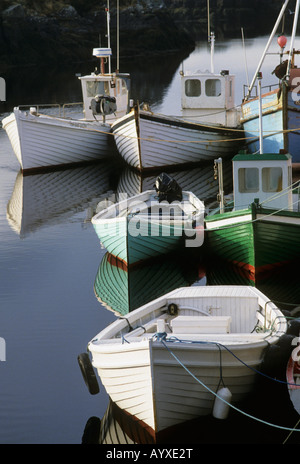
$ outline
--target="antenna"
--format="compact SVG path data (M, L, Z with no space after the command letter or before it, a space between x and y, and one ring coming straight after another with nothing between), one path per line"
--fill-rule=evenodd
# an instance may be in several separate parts
M242 36L242 41L244 53L245 65L246 71L247 85L249 89L249 79L248 70L247 61L245 45L244 36L244 31L242 26L241 30Z
M119 72L119 0L117 0L117 72Z

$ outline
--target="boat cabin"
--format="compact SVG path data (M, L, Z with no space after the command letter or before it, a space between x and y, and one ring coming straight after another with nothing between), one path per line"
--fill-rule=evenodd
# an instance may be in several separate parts
M238 110L234 108L234 103L235 97L234 93L235 85L235 76L229 74L228 70L222 70L219 75L208 71L204 72L200 72L181 74L181 96L182 116L188 118L192 118L197 122L201 122L225 125L233 128L239 124L239 114Z
M288 188L292 186L292 159L290 154L238 154L233 159L233 178L234 200L234 210L247 208L257 198L259 203L266 208L293 210L292 188Z
M86 120L95 120L103 121L103 119L107 121L122 117L129 111L130 87L130 74L110 73L112 72L105 73L104 66L105 62L110 59L111 49L103 48L94 50L93 55L100 59L100 71L97 70L89 75L79 77L81 82L83 101L84 114ZM107 97L99 108L94 102L100 97Z

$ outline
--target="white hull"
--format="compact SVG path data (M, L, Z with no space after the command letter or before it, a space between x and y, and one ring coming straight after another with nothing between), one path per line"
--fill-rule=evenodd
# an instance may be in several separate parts
M2 121L3 127L6 131L14 151L23 171L33 169L44 168L86 162L97 161L109 157L109 150L113 145L109 134L111 127L109 124L103 124L99 122L59 118L57 118L42 114L38 116L15 108L13 113Z
M241 401L252 391L255 374L252 369L258 369L262 361L265 348L270 344L276 343L286 331L286 321L279 310L270 302L266 305L268 299L256 289L248 287L197 287L179 288L132 312L121 320L116 321L101 332L89 343L88 349L92 354L93 363L109 396L119 407L148 425L155 433L180 423L211 413L214 405L215 394L220 386L221 374L226 387L231 391L233 403ZM186 327L175 329L175 321L167 313L167 305L175 302L179 307L179 316L192 316L190 329ZM260 309L262 318L267 307L267 325L273 324L274 332L252 332L257 322L257 310ZM163 319L172 327L173 333L167 333L167 338L162 342L155 334L161 330L155 327ZM231 318L231 331L220 329L213 324L227 323L227 318ZM213 325L208 329L195 330L195 325L207 322ZM202 313L208 310L212 320ZM129 323L133 330L129 331Z
M149 112L134 110L113 124L112 127L118 151L127 164L140 171L176 166L187 165L212 160L219 156L228 157L237 152L241 145L241 132L232 130L223 126L199 124L181 120L177 118L158 115Z

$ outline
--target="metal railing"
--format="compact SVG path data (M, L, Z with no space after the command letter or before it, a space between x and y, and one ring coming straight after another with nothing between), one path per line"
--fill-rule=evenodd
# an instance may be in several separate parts
M262 86L261 90L266 93L266 92L270 92L276 88L278 88L278 84L272 84L270 85ZM253 86L253 87L249 96L247 97L250 98L254 98L258 97L258 86ZM247 86L249 85L244 84L243 87L243 96L244 100L245 98L248 94L249 87ZM254 91L254 95L253 93Z
M42 109L48 109L50 108L57 109L56 116L62 117L66 117L66 109L71 107L78 106L82 106L82 112L83 110L83 102L74 102L72 103L68 103L62 104L64 105L54 103L48 104L35 104L19 105L18 108L22 110L28 110L32 108L35 108L37 113L40 113Z

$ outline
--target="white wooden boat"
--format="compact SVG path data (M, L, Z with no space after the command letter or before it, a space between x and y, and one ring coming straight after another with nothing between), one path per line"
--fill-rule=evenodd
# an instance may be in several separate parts
M108 48L97 48L93 49L93 55L100 59L100 69L88 75L79 77L81 82L83 101L83 112L73 115L69 111L65 117L65 110L69 105L45 105L32 105L25 110L23 106L15 107L13 113L3 119L2 124L7 133L14 151L23 171L42 169L57 166L99 160L111 156L111 151L115 149L113 138L110 134L112 122L126 114L129 110L129 99L130 75L111 72L111 55L110 42L108 33ZM105 72L105 60L108 60L109 70ZM58 107L58 112L53 112L54 107ZM109 18L109 11L106 12Z
M259 369L266 347L274 344L286 333L287 327L286 319L281 312L268 298L255 288L243 286L196 286L177 289L143 306L115 321L99 333L88 343L88 350L92 356L92 364L97 371L109 396L119 407L149 426L155 433L180 423L212 413L215 397L220 387L224 386L231 391L233 404L241 401L251 392L256 374L255 369Z
M91 221L98 237L102 244L111 254L130 265L146 259L168 253L184 246L189 247L198 247L202 245L203 239L204 205L192 192L184 191L180 193L180 197L177 201L168 199L162 201L157 190L147 190L147 191L106 207L94 216Z
M154 113L149 109L140 109L137 105L126 115L112 125L112 129L119 152L128 165L140 171L144 171L164 168L168 166L180 166L212 160L215 156L230 157L235 150L241 148L243 141L243 131L240 125L240 108L235 108L234 97L234 88L235 78L226 70L222 70L219 74L215 72L212 64L211 71L181 72L181 114L177 116L165 115ZM210 42L215 43L213 34Z
M295 410L300 414L300 346L298 345L293 351L289 359L286 373L288 389L291 401L293 405Z

